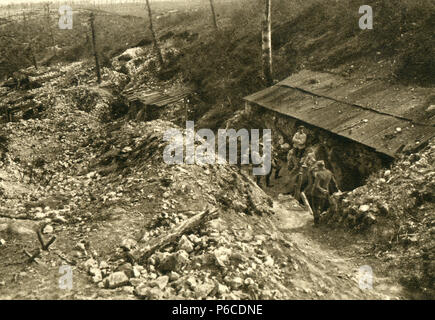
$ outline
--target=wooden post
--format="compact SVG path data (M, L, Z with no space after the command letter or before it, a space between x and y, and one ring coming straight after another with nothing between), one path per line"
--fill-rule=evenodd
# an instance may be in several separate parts
M271 34L271 0L264 0L265 6L265 11L263 20L262 33L262 58L263 72L267 85L269 86L273 85L272 68L272 57Z
M101 77L99 61L98 54L96 46L96 38L94 24L94 20L95 18L93 13L90 13L90 22L92 37L92 46L93 52L95 59L96 69L97 79L98 83L101 83Z
M214 6L213 0L210 0L211 11L212 15L213 23L215 30L218 30L218 28L217 24L215 11Z
M147 9L148 11L149 21L149 25L153 41L154 48L157 55L158 60L161 68L163 68L164 64L164 63L161 51L157 41L156 35L154 31L152 19L152 13L151 8L149 2L149 0L146 0Z

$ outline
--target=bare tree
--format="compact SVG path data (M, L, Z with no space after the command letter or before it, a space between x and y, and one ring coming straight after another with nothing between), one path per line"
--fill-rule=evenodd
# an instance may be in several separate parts
M26 42L28 43L25 51L30 57L35 68L36 69L38 69L37 62L34 52L33 48L32 39L29 40L28 36L27 35L29 31L28 28L28 20L27 20L25 12L24 11L22 12L23 16L23 20L24 30L24 35L26 38Z
M160 67L163 68L164 64L164 63L161 51L157 41L156 35L154 31L152 19L152 13L151 8L149 2L149 0L146 0L147 9L148 11L149 21L149 25L153 41L154 48L157 55L157 57L159 61Z
M264 0L265 5L265 9L262 28L262 56L263 72L267 85L270 86L273 84L272 69L272 57L271 34L271 0Z
M48 33L50 37L51 43L52 49L53 47L53 53L55 57L56 55L55 40L51 24L50 7L50 2L48 2L45 4L46 16Z
M218 29L216 17L214 6L213 0L209 0L210 2L210 4L212 16L214 28L217 30Z
M93 13L91 13L90 16L90 22L92 37L92 44L93 52L95 59L96 68L97 78L98 83L101 83L101 77L99 61L97 49L96 44L96 37L94 24L94 20L95 18Z

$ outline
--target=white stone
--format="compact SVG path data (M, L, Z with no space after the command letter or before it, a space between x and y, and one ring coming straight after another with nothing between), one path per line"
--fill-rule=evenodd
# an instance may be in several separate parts
M359 208L359 211L362 212L366 212L370 210L370 206L366 204L363 204L365 205L361 205Z
M49 234L53 233L54 229L51 225L46 225L43 230L42 232L45 234Z
M108 276L108 278L104 279L106 280L106 287L112 289L127 285L129 282L129 280L127 276L124 272L115 272Z
M192 242L184 235L183 235L180 240L179 247L178 245L179 250L183 250L189 253L192 252L194 248Z
M159 277L153 281L152 280L151 286L156 286L160 288L162 290L166 287L169 281L169 277L167 276L161 276Z

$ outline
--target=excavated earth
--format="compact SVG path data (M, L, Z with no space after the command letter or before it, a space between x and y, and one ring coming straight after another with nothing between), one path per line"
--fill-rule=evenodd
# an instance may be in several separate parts
M112 88L121 88L129 82L126 75L107 68L103 70L103 83L98 85L92 81L91 69L85 62L42 69L34 76L42 87L30 90L44 110L35 118L7 123L0 131L0 299L300 299L404 299L401 287L386 277L377 277L375 268L373 289L360 288L359 268L365 262L345 255L338 249L316 239L311 216L290 196L277 195L270 190L269 195L255 184L251 176L236 166L224 165L168 165L161 159L166 143L163 139L164 131L178 126L168 121L137 122L110 118L116 98ZM72 267L72 289L62 289L59 283L63 275L60 268L65 265ZM21 94L12 90L8 95ZM192 221L198 222L184 229Z

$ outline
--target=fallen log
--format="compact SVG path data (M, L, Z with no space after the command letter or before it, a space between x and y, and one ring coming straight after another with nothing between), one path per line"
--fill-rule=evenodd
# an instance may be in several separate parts
M314 214L310 205L306 196L304 192L301 192L300 194L303 201L305 205L308 209L310 213L310 214L314 216Z
M27 215L16 215L18 216L4 214L0 214L0 218L14 219L21 220L36 220L35 218L31 217L30 217Z
M162 248L172 243L177 241L182 235L192 230L200 225L208 219L211 215L217 211L217 209L210 211L208 208L207 210L194 216L188 219L175 228L173 231L168 234L164 234L158 237L153 241L152 240L150 244L147 249L143 252L141 256L138 260L139 263L142 264L156 251L160 248Z

